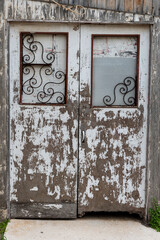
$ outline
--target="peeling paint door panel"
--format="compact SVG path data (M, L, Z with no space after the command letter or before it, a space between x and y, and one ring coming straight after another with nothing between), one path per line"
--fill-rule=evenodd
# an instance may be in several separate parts
M77 215L77 172L78 150L78 82L79 60L77 53L79 50L79 31L74 31L74 25L56 24L11 24L10 33L10 130L11 134L10 143L10 189L11 217L16 218L75 218ZM58 82L64 83L65 77L65 84L57 85ZM40 85L38 81L42 81Z
M77 202L78 204L78 214L82 216L85 212L112 211L126 211L144 214L145 204L147 117L149 48L149 28L145 26L138 26L82 25L78 27L71 24L12 24L10 30L10 175L10 189L11 217L16 218L77 218ZM80 71L80 83L79 80L79 69ZM39 76L40 85L37 80ZM40 49L43 54L39 53Z
M143 215L145 207L146 175L146 150L147 126L148 77L149 53L149 28L146 26L90 26L86 25L81 27L81 48L80 71L80 138L79 161L79 192L78 211L80 216L87 212L110 211L126 211L138 213Z

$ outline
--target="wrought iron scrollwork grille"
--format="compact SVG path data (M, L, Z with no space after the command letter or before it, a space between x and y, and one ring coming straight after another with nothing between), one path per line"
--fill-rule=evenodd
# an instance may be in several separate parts
M21 88L22 90L22 94L21 98L22 103L35 104L62 104L66 103L66 55L67 51L60 51L61 47L63 50L67 45L66 43L67 39L65 34L60 36L64 38L63 40L63 46L58 46L58 40L55 45L54 42L58 35L50 34L50 38L52 39L52 44L55 46L50 46L49 52L46 51L43 42L41 38L45 37L45 33L40 35L38 33L34 34L28 33L30 34L22 34L22 84ZM64 58L63 65L57 66L56 59L60 62L63 56ZM57 45L59 50L56 50ZM46 36L46 42L47 40L47 35ZM41 40L36 40L38 38Z
M131 107L138 107L138 99L139 77L139 67L140 39L139 35L123 35L92 34L92 73L91 77L92 85L92 92L91 107L111 107L116 108L120 107L124 108Z
M118 83L114 88L113 93L113 97L109 96L111 95L106 95L103 99L104 104L107 106L111 106L115 104L116 100L116 99L118 92L123 96L123 105L130 106L134 106L136 105L136 101L135 94L130 95L130 93L131 93L135 92L136 88L136 80L134 78L130 77L126 77L123 82L124 83Z

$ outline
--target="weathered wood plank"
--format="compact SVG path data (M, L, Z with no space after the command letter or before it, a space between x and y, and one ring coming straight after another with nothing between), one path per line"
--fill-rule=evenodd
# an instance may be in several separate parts
M45 18L47 20L50 18L49 13L50 15L50 11L51 5L46 3L42 3L42 12L41 12L43 20Z
M136 13L138 13L142 14L143 12L143 0L134 0L134 12Z
M106 6L106 1L104 0L98 0L97 3L97 8L104 9ZM89 5L90 7L90 4Z
M152 0L144 0L143 7L143 13L146 14L151 14L152 12Z
M81 5L85 7L94 8L113 10L138 13L140 14L144 13L145 14L151 14L152 12L152 8L154 9L153 14L158 15L160 15L160 1L158 0L91 0L55 0L59 3L64 4L77 5L77 4ZM51 0L31 0L29 1L42 2L46 2L51 3Z
M70 0L68 1L69 5L79 5L79 0Z
M95 8L97 8L97 1L99 0L93 0L91 1L89 6Z
M90 1L88 0L79 0L79 4L86 7L90 7L89 6Z
M6 16L11 17L13 12L13 1L11 0L7 0L7 5L6 12Z
M69 0L59 0L61 1L56 1L63 4L69 4Z
M125 0L125 11L128 12L133 12L134 1L132 0Z
M29 2L26 2L26 11L27 19L32 19L32 13L33 13L32 9L32 5L29 4Z
M116 8L116 0L108 0L107 3L107 9L115 10Z
M154 15L159 16L160 14L160 1L158 0L153 0L153 9Z
M116 0L116 10L119 11L124 11L124 0Z
M37 16L41 16L42 12L41 10L42 6L42 3L40 2L35 3L37 2L33 2L32 5L33 12L33 16L31 17L34 17L36 20Z
M113 23L111 22L118 23L133 23L133 17L131 16L126 15L126 13L122 12L116 13L116 20L115 18L115 14L114 12L112 13L109 11L104 10L100 9L94 10L89 8L85 10L85 15L82 8L82 14L81 16L77 16L74 14L70 14L70 12L66 10L62 7L57 6L54 4L50 4L50 8L49 9L50 13L44 14L45 12L44 4L44 2L31 1L27 1L27 3L24 9L23 8L23 13L20 15L18 19L16 17L15 11L12 9L15 9L15 4L9 6L11 6L8 12L8 16L6 15L9 21L18 20L21 21L27 20L28 21L39 21L41 22L46 20L50 21L54 21L53 20L62 22L63 21L78 21L78 22L82 21L88 23L86 22L99 23ZM136 20L136 23L152 23L153 19L149 18L144 18L140 20L142 21ZM30 13L30 9L32 10Z
M67 203L59 204L50 204L30 203L25 203L27 204L19 203L11 203L11 218L39 218L44 219L42 218L49 219L73 219L77 218L77 204L71 203L72 204Z
M26 18L24 9L26 8L26 1L20 0L14 0L15 5L16 3L16 8L14 9L15 13L15 18L17 19L21 19L22 15L24 19ZM36 2L32 2L32 5L36 4L34 3Z

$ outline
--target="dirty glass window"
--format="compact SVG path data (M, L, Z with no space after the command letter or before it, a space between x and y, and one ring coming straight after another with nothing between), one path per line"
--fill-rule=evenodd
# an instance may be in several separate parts
M138 71L139 36L121 36L93 35L92 38L92 106L109 107L129 107L137 106Z
M67 34L53 33L21 33L21 90L20 103L25 104L66 104L66 92L67 70L67 44L68 38Z

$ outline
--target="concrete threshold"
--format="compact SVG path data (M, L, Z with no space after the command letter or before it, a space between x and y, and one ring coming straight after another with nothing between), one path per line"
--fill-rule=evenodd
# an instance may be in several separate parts
M7 228L6 235L7 240L160 240L160 233L159 233L152 229L143 225L140 219L134 217L124 216L120 216L108 215L106 216L88 216L74 220L18 220L12 219Z

